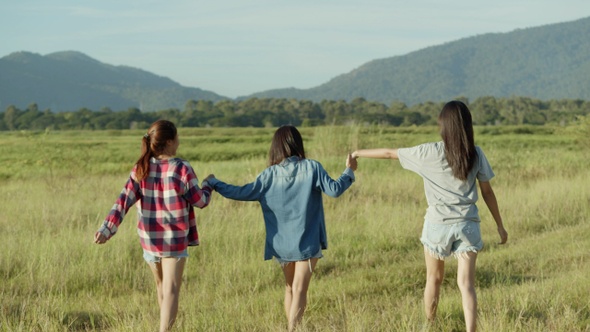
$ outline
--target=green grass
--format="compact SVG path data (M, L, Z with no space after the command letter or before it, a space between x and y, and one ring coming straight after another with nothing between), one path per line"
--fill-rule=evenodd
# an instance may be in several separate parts
M154 331L159 319L153 278L142 258L136 231L135 209L126 218L117 235L103 247L92 244L93 235L113 203L139 153L140 131L35 132L0 133L0 230L3 252L0 256L0 331ZM567 128L476 127L476 143L484 148L497 176L492 182L509 235L509 244L500 247L493 220L482 201L480 205L485 248L478 258L477 279L480 331L590 331L590 187L589 152L585 137ZM361 159L356 182L340 199L324 198L329 246L315 271L309 294L309 304L302 331L421 331L424 323L422 299L425 271L419 237L426 206L421 179L394 161ZM287 328L283 310L283 276L277 263L263 260L264 226L258 204L230 201L215 194L210 206L197 212L201 246L190 249L181 294L180 311L175 331L279 331ZM264 169L273 129L181 129L179 155L189 160L201 178L213 172L218 178L241 185L251 181ZM355 148L408 146L438 139L436 128L348 127L301 128L309 157L319 160L334 178L344 169L345 154ZM437 323L433 331L464 331L460 295L455 282L456 260L447 262Z

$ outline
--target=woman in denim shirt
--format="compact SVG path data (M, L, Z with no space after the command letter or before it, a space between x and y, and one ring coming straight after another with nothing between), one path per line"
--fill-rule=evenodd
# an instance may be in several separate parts
M259 174L254 182L241 186L230 185L210 176L207 181L218 193L227 198L244 201L258 201L262 208L266 229L265 260L275 257L282 266L286 282L285 300L284 305L289 324L289 331L294 330L302 318L307 303L307 291L315 265L322 256L322 249L327 249L327 240L322 199L322 192L333 197L339 197L354 181L354 170L356 170L356 160L349 154L346 161L346 169L338 179L334 180L329 176L320 163L314 160L306 159L301 135L294 126L282 126L274 134L269 153L269 167Z

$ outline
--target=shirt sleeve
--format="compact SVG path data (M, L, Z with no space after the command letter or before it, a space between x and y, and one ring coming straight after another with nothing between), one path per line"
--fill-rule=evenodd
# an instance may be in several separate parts
M418 145L418 146L407 148L398 148L398 157L401 166L405 169L418 173L421 168L425 156L425 152L426 146L424 145Z
M221 195L226 198L243 201L259 201L263 195L264 189L264 172L257 176L254 182L241 186L237 186L228 184L218 179L214 178L209 180L209 184Z
M485 155L481 149L482 148L476 147L476 149L478 156L478 164L479 168L478 170L477 177L478 181L487 182L491 180L495 175Z
M354 173L351 168L346 168L345 170L337 180L333 180L328 174L320 163L317 163L317 170L318 180L317 185L323 192L329 196L334 197L338 197L346 191L352 184L355 180Z
M141 191L139 183L135 181L133 171L116 201L103 223L103 225L99 228L98 232L101 232L108 239L115 235L127 212L137 201L141 195Z
M187 164L187 169L185 178L183 182L185 187L183 196L191 205L202 209L209 205L211 198L211 193L212 189L208 183L206 182L203 183L203 188L199 187L198 179L193 169Z

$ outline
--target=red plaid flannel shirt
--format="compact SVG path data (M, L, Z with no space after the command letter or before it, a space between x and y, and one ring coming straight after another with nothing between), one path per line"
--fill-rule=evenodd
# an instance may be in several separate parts
M193 169L188 162L178 158L159 160L151 158L149 176L144 180L137 182L135 177L136 165L133 169L127 182L99 231L109 239L115 234L129 208L138 201L138 232L144 251L158 257L174 256L182 252L189 246L194 246L199 244L196 222L193 206L204 208L209 204L212 190L207 182L203 182L203 189L199 188L198 180Z

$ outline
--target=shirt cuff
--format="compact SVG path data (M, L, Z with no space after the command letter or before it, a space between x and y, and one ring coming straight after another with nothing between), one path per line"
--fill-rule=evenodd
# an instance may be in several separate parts
M203 181L202 181L201 185L201 189L203 189L210 188L208 189L213 190L213 186L211 185L210 180L205 180Z
M352 169L347 167L343 173L343 174L347 175L351 178L353 182L355 181L355 177L354 172Z
M109 239L111 238L113 234L104 223L99 229L98 232L103 234L107 239Z
M203 182L207 182L209 186L213 189L215 189L215 185L220 181L216 178L211 178L208 180Z

